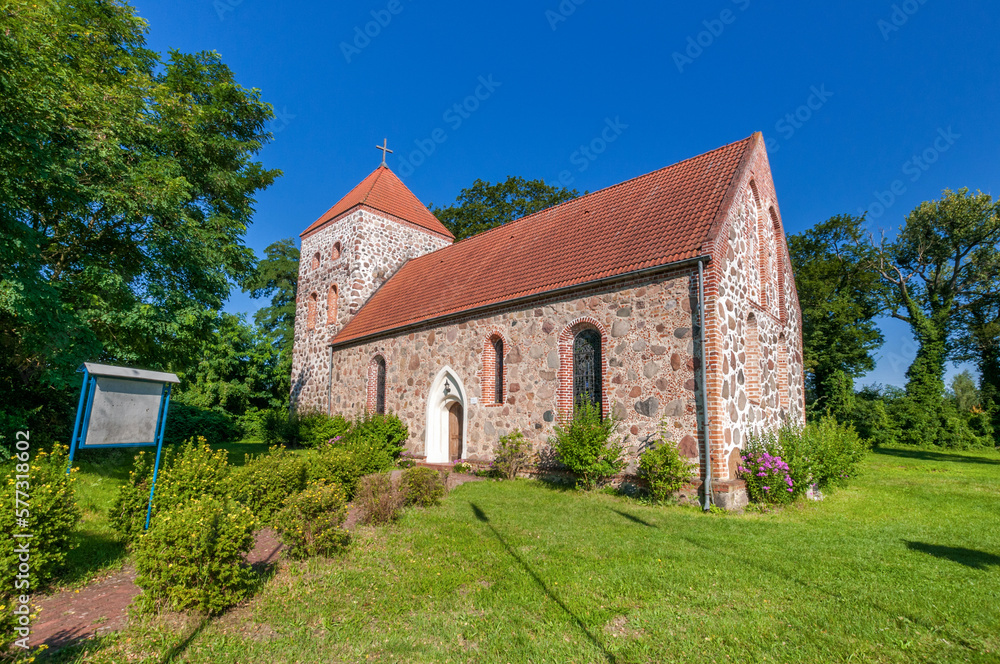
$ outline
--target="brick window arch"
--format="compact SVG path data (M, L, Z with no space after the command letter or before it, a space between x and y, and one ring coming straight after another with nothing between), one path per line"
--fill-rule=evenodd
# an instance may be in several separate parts
M318 296L315 292L310 294L307 303L307 330L314 330L316 326Z
M608 412L607 396L605 392L607 365L607 334L603 326L593 318L586 317L576 321L565 328L561 333L558 341L559 363L559 374L558 404L561 418L571 418L579 398L583 397L591 399L600 407L602 415Z
M318 251L313 257L311 263L311 269L315 269L319 267L321 262L321 255Z
M337 324L337 319L339 299L339 290L337 284L332 284L328 292L327 307L327 325L329 326Z
M752 403L759 404L761 399L761 348L758 324L755 314L751 313L748 317L745 326L745 364L744 368L747 397Z
M334 245L331 251L331 260L335 261L340 259L342 251L341 244L338 240Z
M482 355L482 369L481 380L483 404L487 406L495 406L504 404L505 395L506 377L505 356L508 350L504 337L499 331L495 331L486 338Z
M385 414L386 410L386 379L387 367L385 358L380 354L373 357L368 368L367 395L366 411L378 414Z

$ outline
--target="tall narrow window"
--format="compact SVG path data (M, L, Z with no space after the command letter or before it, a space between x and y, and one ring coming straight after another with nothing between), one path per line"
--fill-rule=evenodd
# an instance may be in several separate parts
M321 260L321 256L319 252L317 252L312 259L311 264L312 269L315 269L319 267Z
M375 412L378 414L385 414L386 371L386 364L384 358L377 356L376 363Z
M307 329L312 330L316 328L317 305L318 297L316 293L311 293L307 303Z
M336 242L333 247L331 254L331 260L335 261L339 259L341 255L341 242Z
M752 313L747 320L745 328L745 370L747 398L754 403L759 403L761 399L761 357L759 331L756 318Z
M494 372L494 401L498 404L503 403L504 399L504 381L503 377L504 369L504 347L503 340L497 336L492 342L495 355Z
M602 389L602 363L601 350L602 342L600 333L593 329L584 329L575 336L573 346L573 388L574 406L586 400L599 406L603 416Z
M338 286L335 284L330 287L328 294L327 311L327 324L328 326L336 324L337 320L339 295Z

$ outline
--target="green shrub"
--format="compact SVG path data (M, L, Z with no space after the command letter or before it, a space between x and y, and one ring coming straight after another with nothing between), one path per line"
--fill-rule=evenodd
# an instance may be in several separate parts
M401 481L402 491L407 505L415 505L426 507L437 505L445 494L445 486L438 471L425 467L416 467L403 471Z
M822 489L844 486L858 474L860 466L869 450L869 446L850 425L841 425L834 417L823 417L818 421L810 423L799 432L789 429L783 431L781 437L782 448L788 449L800 443L804 448L802 452L797 452L790 463L794 463L798 455L807 456L811 459L810 468L812 476L812 483Z
M320 481L341 486L349 499L354 497L358 481L363 474L356 454L344 444L326 444L308 452L306 459L307 482L311 484Z
M306 486L306 466L303 460L282 447L274 446L267 453L252 457L246 454L244 466L233 468L229 476L229 496L246 506L263 522L269 522L274 514L281 508L288 497L302 491Z
M245 556L254 545L254 533L259 524L247 506L206 496L163 511L152 522L149 530L138 539L134 559L137 573L136 584L146 592L151 600L163 602L170 608L181 611L191 609L214 616L248 597L258 577L245 562Z
M54 443L50 452L42 450L32 454L29 450L15 450L15 457L3 465L4 484L0 498L0 572L0 598L8 593L32 595L52 582L65 565L67 555L73 548L71 535L82 514L76 503L73 485L76 479L65 472L68 466L68 447ZM28 586L23 585L24 579L16 579L20 562L17 547L26 540L30 550L30 570L27 578ZM12 535L23 532L33 534L30 540L17 539ZM17 490L24 492L20 497L22 502L17 504ZM24 525L17 524L20 518L27 520ZM7 604L1 598L0 604Z
M397 520L405 499L399 487L393 483L390 474L376 474L362 477L359 482L354 502L361 512L362 516L362 522L366 524L384 524Z
M228 456L225 450L213 451L204 438L199 436L177 447L163 449L153 502L153 515L182 504L192 499L215 496L224 498L229 488L227 480L229 471ZM124 541L133 542L135 538L144 529L155 454L142 452L135 459L135 465L128 482L120 488L118 496L110 511L109 517L112 526Z
M292 411L268 410L262 417L262 439L269 445L316 447L336 438L346 438L351 430L351 423L341 415L331 416L321 412L314 411L300 412Z
M358 440L351 439L345 446L353 456L358 469L358 476L381 473L393 468L396 462L396 457L387 449L376 441Z
M586 489L591 489L602 484L622 470L625 465L623 440L616 438L619 422L612 416L602 418L600 406L589 402L581 402L577 407L572 420L567 425L559 424L555 427L555 436L549 440L560 462L577 475Z
M639 474L648 482L650 493L655 501L662 502L667 500L689 482L698 466L681 455L676 444L668 439L665 423L661 422L659 439L654 447L644 452L641 456L639 462Z
M111 527L123 541L131 543L142 533L145 525L155 456L155 452L149 453L142 451L134 457L133 468L126 483L121 486L108 514Z
M408 429L399 417L391 413L383 414L375 414L364 412L356 421L349 435L350 444L358 446L372 448L379 451L394 462L400 455L409 435Z
M520 472L531 464L532 457L529 444L520 430L515 430L501 437L494 452L494 457L491 467L497 476L511 480Z
M169 405L168 414L164 436L165 445L175 445L197 436L205 437L219 443L227 443L236 439L239 434L239 428L233 417L227 413L219 411L185 404L173 399Z
M350 540L350 533L343 527L347 514L346 495L341 487L321 483L311 485L302 492L289 498L285 506L276 516L275 525L291 557L299 559L315 556L331 556L345 548Z

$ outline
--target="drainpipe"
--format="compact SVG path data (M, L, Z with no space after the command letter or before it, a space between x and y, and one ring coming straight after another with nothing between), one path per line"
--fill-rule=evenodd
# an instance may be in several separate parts
M703 402L704 442L706 469L704 485L704 491L705 495L703 509L709 511L712 503L712 464L710 444L711 440L709 422L709 404L707 384L707 372L708 356L706 342L706 334L704 270L704 260L698 260L699 285L698 300L699 314L700 340L702 357L701 362L701 387Z
M329 370L327 395L328 409L328 415L332 415L332 389L333 367L333 354L334 352L332 344L328 348L329 351L328 356Z

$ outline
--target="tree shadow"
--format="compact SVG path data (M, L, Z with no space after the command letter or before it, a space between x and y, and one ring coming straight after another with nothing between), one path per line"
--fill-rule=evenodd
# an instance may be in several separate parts
M876 454L916 460L994 465L1000 465L1000 459L993 459L986 457L969 456L962 454L948 453L918 449L906 449L878 447L872 451Z
M949 560L974 569L985 570L991 565L1000 567L1000 556L981 551L960 547L954 547L902 540L909 549L931 555L938 558Z
M210 619L206 616L200 620L199 625L186 637L181 641L175 645L163 655L159 661L160 664L167 664L173 661L178 657L183 654L192 641L208 626Z
M484 511L477 504L469 503L477 519L487 525L497 539L510 555L529 575L548 597L560 607L577 625L591 643L601 651L607 661L613 664L617 664L617 660L590 631L579 617L568 608L564 602L555 595L545 582L506 541L493 525Z
M66 585L86 580L95 572L108 570L127 558L127 549L126 544L112 534L103 533L83 532L78 530L73 532L72 537L75 545L67 552L65 562L65 571L59 580Z
M609 508L610 510L631 521L638 524L651 528L659 528L656 525L646 521L636 516L620 510L613 508Z

